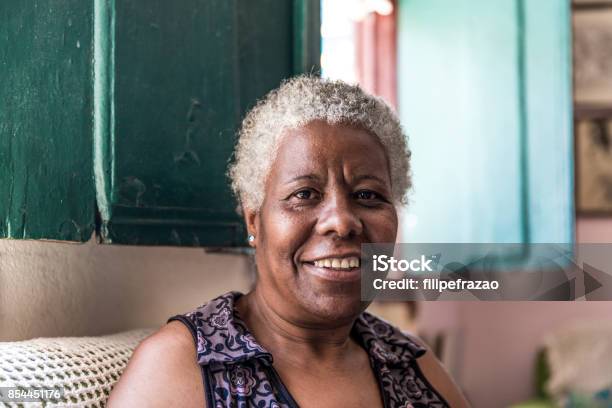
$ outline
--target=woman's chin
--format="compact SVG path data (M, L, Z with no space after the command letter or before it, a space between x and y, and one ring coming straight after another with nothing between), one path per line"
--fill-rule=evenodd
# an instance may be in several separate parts
M303 296L301 302L304 308L314 316L329 323L338 323L352 320L365 310L367 303L361 301L359 290L352 288L349 290L338 291L320 290L311 291L309 296Z

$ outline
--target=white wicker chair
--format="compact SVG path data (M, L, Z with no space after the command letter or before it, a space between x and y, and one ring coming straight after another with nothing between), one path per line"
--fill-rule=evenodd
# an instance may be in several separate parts
M113 386L122 373L135 347L147 336L152 333L153 329L140 329L107 336L91 337L40 338L31 340L0 343L0 387L16 387L22 390L33 389L63 389L63 395L58 399L24 403L0 401L0 406L29 408L48 407L104 407Z

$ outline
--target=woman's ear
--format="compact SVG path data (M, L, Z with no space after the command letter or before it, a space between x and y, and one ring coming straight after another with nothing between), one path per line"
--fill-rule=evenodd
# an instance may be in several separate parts
M243 207L243 211L248 235L248 242L250 246L255 247L257 242L258 236L258 230L257 225L258 227L259 213L256 211L251 210Z

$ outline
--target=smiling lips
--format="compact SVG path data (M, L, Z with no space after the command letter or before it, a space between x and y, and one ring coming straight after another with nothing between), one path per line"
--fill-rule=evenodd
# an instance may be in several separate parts
M314 266L321 268L328 268L342 270L346 270L354 268L358 268L360 265L360 259L356 257L347 257L343 258L330 258L322 259L314 261Z
M360 256L348 255L343 256L334 256L327 258L323 258L312 261L305 262L302 264L307 272L310 274L326 281L345 282L359 282L361 277L360 264Z

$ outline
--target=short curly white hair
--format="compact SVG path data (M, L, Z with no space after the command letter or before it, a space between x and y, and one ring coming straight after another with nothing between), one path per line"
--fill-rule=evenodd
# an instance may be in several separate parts
M408 148L406 136L403 131L397 116L384 100L367 93L358 86L348 84L342 81L325 79L310 75L301 75L282 82L279 88L271 91L250 110L243 121L228 172L232 189L239 203L238 209L259 210L264 198L265 183L276 154L279 143L286 130L298 128L316 120L321 120L331 124L346 124L362 128L378 138L385 150L389 164L394 205L404 205L407 201L407 194L411 186L410 161L411 152Z

